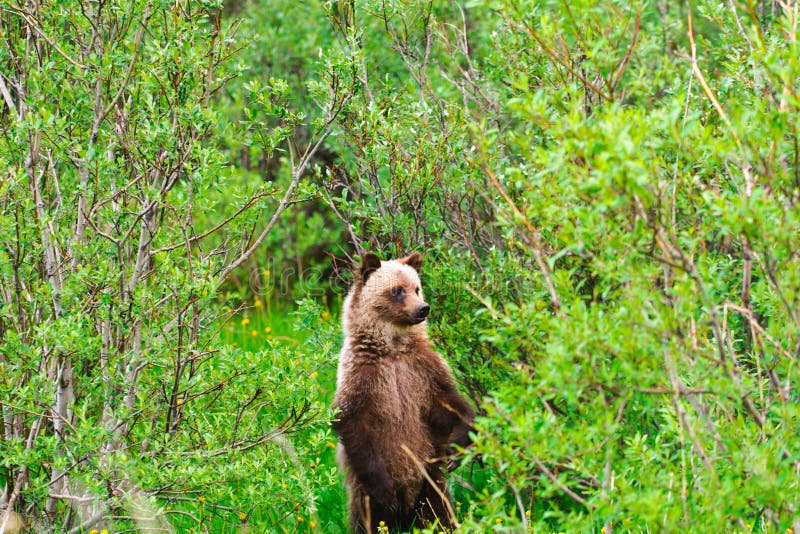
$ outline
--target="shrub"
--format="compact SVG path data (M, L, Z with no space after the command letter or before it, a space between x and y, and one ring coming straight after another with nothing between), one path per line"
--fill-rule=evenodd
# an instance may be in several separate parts
M598 530L602 527L629 529L797 528L796 371L797 218L797 16L792 4L653 4L632 5L626 2L525 2L485 2L486 10L396 2L364 3L359 10L333 12L361 83L339 120L346 170L333 177L348 194L334 196L344 219L364 247L429 251L434 295L434 334L481 406L476 448L489 472L473 495L463 523L469 529ZM404 77L395 76L398 60L408 69ZM395 62L383 60L387 49L394 50Z
M237 35L240 20L223 19L220 2L89 2L75 1L39 4L19 2L4 3L0 52L2 105L0 204L0 367L2 432L0 436L0 506L3 522L21 519L37 530L79 532L100 524L115 528L162 528L168 525L225 528L251 519L263 525L277 524L291 514L313 513L317 506L307 490L312 484L331 485L332 470L322 469L308 477L306 459L328 451L327 411L314 376L331 347L317 344L306 350L268 343L255 353L221 342L217 332L234 314L219 297L220 288L262 243L285 210L307 195L310 165L343 98L340 93L325 94L318 122L309 126L302 142L293 135L300 116L291 110L285 82L249 83L248 122L228 122L217 95L246 69L233 61L242 45ZM270 152L282 147L290 161L279 180L242 180L223 141L237 136Z

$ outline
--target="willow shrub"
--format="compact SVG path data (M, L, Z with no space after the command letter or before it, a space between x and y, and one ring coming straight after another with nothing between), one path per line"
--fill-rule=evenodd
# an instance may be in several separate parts
M333 328L316 326L303 347L263 340L260 351L245 351L217 336L234 312L218 296L222 287L274 228L280 214L307 196L312 157L329 131L330 120L346 96L333 91L320 100L320 121L308 125L302 142L292 139L301 114L290 108L288 85L263 73L253 77L236 57L247 41L239 36L240 20L223 16L221 2L5 2L2 8L0 62L0 420L0 531L15 532L22 522L35 531L81 532L133 528L228 530L253 523L259 529L315 517L315 498L309 487L335 487L334 469L313 469L313 459L328 450L327 408L316 377L321 361L333 351L331 338L314 337ZM280 145L287 164L270 179L260 180L232 166L225 140L233 137L272 156ZM247 91L232 98L247 102L246 121L230 121L221 111L226 89ZM308 321L321 318L321 310L307 310ZM242 76L247 82L232 86L229 80Z
M467 10L445 3L376 2L334 3L329 13L362 88L339 116L345 172L329 176L327 186L359 245L395 253L415 248L427 251L426 279L433 302L433 335L480 406L475 450L485 467L464 468L456 492L466 530L663 530L798 529L798 394L798 208L800 193L797 81L800 75L797 2L668 3L507 1L472 3Z

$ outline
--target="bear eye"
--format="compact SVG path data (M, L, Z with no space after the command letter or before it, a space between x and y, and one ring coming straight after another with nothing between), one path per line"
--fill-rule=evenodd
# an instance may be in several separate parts
M416 287L415 291L416 295L419 295L420 291L420 288L418 287Z
M399 297L405 293L405 289L401 286L398 286L391 289L391 295L395 297Z

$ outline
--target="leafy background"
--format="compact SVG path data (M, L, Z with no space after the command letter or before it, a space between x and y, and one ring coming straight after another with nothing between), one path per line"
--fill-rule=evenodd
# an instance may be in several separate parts
M392 257L418 249L425 254L424 279L431 307L430 334L479 412L472 459L450 475L457 514L464 532L800 531L797 364L800 353L800 210L798 0L660 2L522 0L413 2L400 0L316 1L11 0L0 6L0 275L0 509L7 532L119 532L136 529L206 532L345 532L345 496L334 460L330 405L341 338L338 317L352 262L367 249Z

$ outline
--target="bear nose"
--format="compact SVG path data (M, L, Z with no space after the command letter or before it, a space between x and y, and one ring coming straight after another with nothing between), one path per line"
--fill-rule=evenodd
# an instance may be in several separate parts
M424 304L417 309L417 315L422 318L423 318L427 317L430 309L430 307L428 304Z

